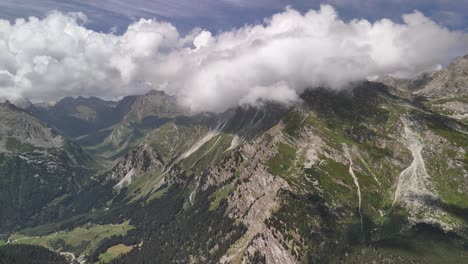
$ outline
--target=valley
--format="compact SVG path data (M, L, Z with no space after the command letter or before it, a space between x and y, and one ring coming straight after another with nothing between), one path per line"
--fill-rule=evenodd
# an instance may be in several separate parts
M191 113L177 104L177 99L159 91L126 97L116 102L92 98L67 98L48 109L33 105L24 110L7 102L0 104L0 176L2 201L7 201L0 210L0 231L6 244L41 246L60 253L71 263L362 263L376 262L397 263L439 263L446 255L452 262L467 262L468 228L468 123L461 116L466 115L466 108L447 106L447 102L465 103L468 90L458 90L452 97L438 88L442 79L435 74L435 84L427 83L420 90L412 84L398 85L404 81L361 82L351 90L336 91L325 88L307 89L301 96L299 103L288 106L274 103L233 108L221 113ZM458 60L440 74L459 74L458 66L466 65ZM444 83L444 89L450 90L451 83ZM85 129L75 130L70 124Z

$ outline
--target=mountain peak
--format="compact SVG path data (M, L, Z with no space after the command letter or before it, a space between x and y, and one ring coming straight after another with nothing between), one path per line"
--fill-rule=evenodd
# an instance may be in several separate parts
M426 97L452 97L463 96L468 95L468 55L458 58L450 64L446 68L436 72L429 77L430 79L428 82L421 86L415 93Z
M467 73L466 70L468 70L468 54L460 57L457 57L453 62L448 65L447 69L449 70L458 71L460 70L465 71L465 75Z
M468 55L457 58L445 68L437 71L423 73L412 79L401 79L390 76L382 76L376 81L405 91L409 91L416 95L432 98L449 98L468 95Z
M11 98L5 99L3 99L3 103L8 103L13 105L18 108L25 110L30 109L33 105L30 100L25 97L20 96L18 97Z
M1 101L0 104L1 107L16 107L8 100L3 100L5 101Z
M144 95L153 96L170 96L168 95L163 91L156 90L152 90L150 91Z

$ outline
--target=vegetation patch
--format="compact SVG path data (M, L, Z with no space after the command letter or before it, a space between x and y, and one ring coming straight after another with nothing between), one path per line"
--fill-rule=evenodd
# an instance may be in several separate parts
M6 245L0 247L0 264L64 264L68 263L65 257L60 255L45 248L39 246L27 245Z
M6 149L10 151L22 153L27 152L31 152L35 150L35 147L32 145L27 143L23 143L17 139L12 137L8 137L6 141Z
M267 164L268 166L269 172L275 175L283 176L287 176L289 171L293 167L296 154L296 149L288 145L283 143L279 143L277 149L278 153L269 160Z
M154 189L163 179L163 173L162 169L154 169L147 172L140 176L133 178L131 184L128 186L129 190L128 195L133 198L134 201L142 197L142 196L149 195Z
M447 120L443 119L441 116L429 115L424 115L424 117L427 121L428 128L440 136L444 138L458 146L465 147L468 145L468 135L461 133L452 127L452 125L448 124ZM464 131L468 130L468 126L461 123L456 123L461 128L459 129Z
M300 132L304 125L305 117L301 114L294 111L290 113L284 118L285 126L283 131L287 134L291 136L296 137L300 134Z
M226 199L233 190L232 188L226 186L218 190L210 196L211 203L210 204L209 210L212 211L216 210L219 206L220 202L224 199Z
M72 252L78 255L85 254L90 254L98 245L102 240L113 236L124 235L134 227L129 224L129 220L119 225L89 225L64 232L65 231L58 232L44 236L39 236L31 237L20 234L15 234L10 237L11 243L16 244L39 245L56 251L65 252Z
M357 196L354 183L346 165L330 159L324 159L320 166L316 165L304 170L304 172L308 177L318 181L319 185L325 192L324 198L334 204L339 204L353 206L357 205Z
M453 234L447 234L434 227L426 225L418 225L404 233L398 233L390 238L382 239L375 243L370 247L360 246L352 249L341 261L345 263L369 263L378 260L383 263L468 263L468 256L466 247L467 241Z
M221 199L218 207L214 210L209 210L211 202L210 197L214 192L211 188L206 191L198 192L193 206L183 209L183 203L185 191L174 184L163 197L148 202L145 206L133 212L132 224L138 227L124 239L131 242L119 242L128 245L135 244L143 240L140 250L133 250L111 261L111 263L196 263L219 263L220 258L225 254L231 244L238 240L245 232L245 226L225 216L227 205L226 199Z
M127 246L123 244L118 244L107 249L107 251L99 256L99 260L104 263L108 263L109 262L113 259L119 256L127 253L131 251L134 248L131 246Z

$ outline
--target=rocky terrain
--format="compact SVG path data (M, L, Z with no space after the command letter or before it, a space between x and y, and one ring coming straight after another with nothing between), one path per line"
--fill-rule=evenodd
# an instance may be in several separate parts
M192 115L178 106L175 98L156 91L105 104L122 114L114 123L82 136L76 140L101 166L86 166L91 172L73 173L73 168L83 168L88 156L75 144L46 128L41 121L11 105L0 106L3 120L30 120L2 126L2 138L15 137L15 145L3 143L5 155L12 155L16 159L23 159L24 153L48 153L63 148L69 159L62 164L50 158L56 171L38 173L38 181L54 175L70 175L65 182L77 188L72 191L53 193L43 206L51 213L61 208L62 215L54 220L29 221L30 215L24 218L23 230L6 225L5 231L26 236L25 241L39 241L43 238L57 247L53 250L70 253L88 263L99 262L115 246L129 249L122 255L112 255L107 261L114 263L415 263L467 262L468 235L468 165L467 82L466 60L464 56L440 71L424 75L415 80L381 79L377 82L362 82L351 90L337 92L324 88L309 89L302 94L300 103L290 107L268 104L258 108L240 107L219 114L207 113ZM52 234L57 231L76 230L90 224L94 226L119 225L128 221L132 227L127 232L96 241L84 239L86 247L55 240ZM78 116L84 121L100 115L98 109L97 112ZM12 170L2 169L1 179L12 175ZM58 181L57 189L72 187ZM34 173L24 173L26 179L35 179ZM83 158L76 160L74 154L83 152ZM88 180L77 181L79 174ZM74 153L65 146L74 146Z

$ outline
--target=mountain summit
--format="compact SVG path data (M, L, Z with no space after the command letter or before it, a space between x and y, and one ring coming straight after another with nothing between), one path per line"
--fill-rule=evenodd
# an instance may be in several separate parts
M458 58L446 68L428 73L425 73L411 80L409 79L399 79L388 76L382 77L378 81L405 91L409 91L417 95L425 97L434 98L468 96L468 55Z

